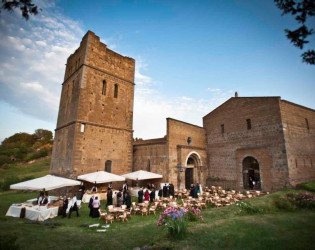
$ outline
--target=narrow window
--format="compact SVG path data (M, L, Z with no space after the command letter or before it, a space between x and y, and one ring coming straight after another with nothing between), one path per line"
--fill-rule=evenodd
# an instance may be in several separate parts
M115 84L114 94L114 98L117 98L118 96L118 86L119 85Z
M247 124L247 129L250 130L251 128L251 119L248 119L246 120Z
M295 160L296 168L298 167L298 163L296 158Z
M222 124L221 127L221 133L223 134L225 132L224 129L224 124Z
M305 119L307 130L309 130L309 123L307 118L305 118Z
M102 93L102 95L106 95L106 80L103 80Z
M147 166L147 171L150 172L151 170L150 159L148 159Z
M112 161L111 160L107 160L105 163L105 171L111 173L112 171Z
M80 131L83 133L85 132L85 124L83 123L82 122Z

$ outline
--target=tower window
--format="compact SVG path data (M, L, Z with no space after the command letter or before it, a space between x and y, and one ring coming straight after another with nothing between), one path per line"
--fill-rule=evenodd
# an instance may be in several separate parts
M102 95L106 95L106 80L103 80L102 91Z
M114 94L114 98L118 98L118 86L119 85L115 84Z
M246 120L247 124L247 129L250 130L251 128L251 119L248 119Z
M81 125L80 132L84 133L85 131L85 124L83 122Z
M305 119L307 130L309 130L309 123L307 118L305 118Z
M222 124L221 127L221 133L223 134L225 132L224 128L224 124Z

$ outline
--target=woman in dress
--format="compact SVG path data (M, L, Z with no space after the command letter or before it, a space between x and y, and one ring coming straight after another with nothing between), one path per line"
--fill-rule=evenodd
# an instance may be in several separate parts
M92 206L93 207L92 214L92 218L98 218L99 216L100 200L99 202L97 195L93 201Z
M148 189L146 189L145 194L144 193L145 199L143 200L148 201L150 200L150 195Z

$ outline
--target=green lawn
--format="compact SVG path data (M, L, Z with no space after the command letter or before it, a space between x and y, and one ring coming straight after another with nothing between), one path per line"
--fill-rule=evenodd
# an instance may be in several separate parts
M275 200L289 192L298 192L298 190L287 190L282 191L249 200L247 201L253 206L263 208L263 212L251 215L239 213L239 207L235 205L222 208L208 208L203 210L204 221L192 222L188 223L188 232L184 240L173 240L168 237L167 232L156 226L158 215L142 216L134 216L126 223L114 222L106 233L97 233L95 228L89 230L88 225L98 223L98 219L89 218L87 205L83 204L78 218L74 213L71 219L54 218L43 223L36 223L23 219L13 218L4 216L11 203L22 202L30 198L36 197L37 193L14 191L0 192L0 237L6 241L15 236L17 238L16 243L21 249L128 249L147 246L157 249L314 249L313 237L315 230L315 211L298 209L292 211L278 210L275 206ZM100 221L101 225L105 225L104 221ZM313 182L307 186L314 186ZM102 208L106 205L102 201Z

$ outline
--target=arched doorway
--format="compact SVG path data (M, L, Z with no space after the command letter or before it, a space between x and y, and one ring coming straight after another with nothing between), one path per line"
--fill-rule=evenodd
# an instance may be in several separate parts
M201 163L199 155L196 153L190 153L187 158L185 173L185 188L188 189L192 186L190 185L193 184L196 182L200 182L200 174L201 173L197 172L198 168L201 164L200 165L200 161ZM194 178L195 177L197 178Z
M111 173L112 169L112 161L111 160L107 160L105 163L105 171Z
M261 189L260 172L258 160L253 157L249 156L243 159L243 181L244 189L252 189L259 190Z

